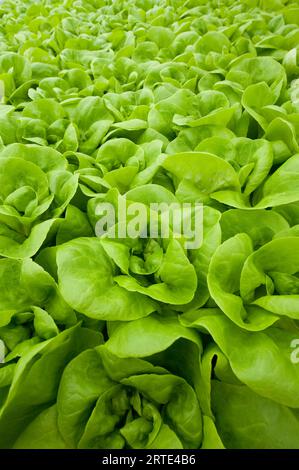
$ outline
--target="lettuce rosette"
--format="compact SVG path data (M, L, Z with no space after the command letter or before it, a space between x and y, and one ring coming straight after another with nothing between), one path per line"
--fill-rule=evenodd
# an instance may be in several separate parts
M202 347L198 336L191 330L180 325L173 315L167 319L154 316L149 318L116 325L110 332L110 338L105 345L96 346L102 342L101 335L89 329L76 326L34 347L28 355L21 359L17 366L15 377L0 416L0 430L8 427L1 445L12 445L16 448L25 448L29 445L38 448L141 448L198 448L202 438L202 416L195 388L197 377L196 369L191 366L183 371L172 361L173 353L181 353L191 358L195 354L198 363ZM36 380L43 367L51 367L51 387L47 387L47 380L37 391ZM17 404L23 408L22 420L18 419L14 411ZM166 334L157 335L157 327ZM135 337L135 328L139 329L140 335ZM30 397L30 401L22 400L22 396ZM93 348L86 349L88 342Z
M292 322L282 321L261 331L247 331L238 327L218 309L214 308L189 311L180 318L183 326L190 326L212 336L214 342L210 342L201 360L201 378L200 401L204 414L204 429L203 448L212 448L269 449L298 449L298 401L296 392L299 378L297 364L291 362L289 358L290 343L298 336L298 326Z
M55 227L56 221L63 212L74 195L77 187L77 177L67 170L67 161L56 150L44 148L41 152L39 147L33 145L13 144L4 148L0 155L0 172L2 180L1 187L1 255L13 258L23 258L32 256L36 253Z

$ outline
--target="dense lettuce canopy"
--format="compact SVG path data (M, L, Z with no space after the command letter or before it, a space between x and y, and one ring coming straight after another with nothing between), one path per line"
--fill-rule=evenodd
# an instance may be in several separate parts
M297 0L3 0L0 4L0 355L0 429L0 448L119 449L148 449L299 448L299 9ZM202 238L200 246L188 248L175 229L169 206L186 204L202 206ZM100 204L112 206L118 215L109 231L123 228L120 206L132 213L137 206L144 215L133 237L98 233ZM150 216L168 233L144 237ZM152 210L156 203L165 209Z

